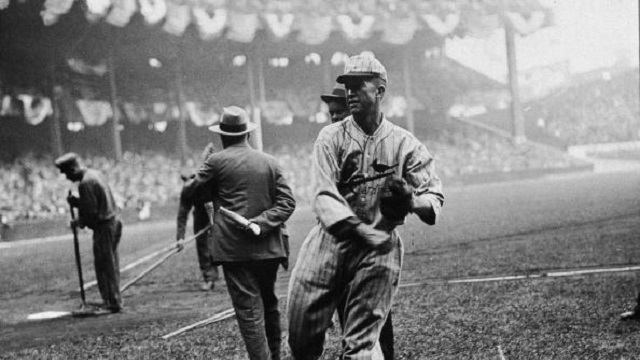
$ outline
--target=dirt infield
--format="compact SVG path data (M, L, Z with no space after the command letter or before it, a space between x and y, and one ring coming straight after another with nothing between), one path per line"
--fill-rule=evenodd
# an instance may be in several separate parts
M640 172L598 174L486 184L445 189L447 197L441 223L429 228L412 217L400 230L405 241L403 283L470 277L539 273L543 270L638 264L640 252ZM162 336L181 327L206 318L230 306L225 286L220 283L213 292L200 292L195 248L189 247L124 293L125 312L121 314L81 319L67 318L27 323L26 314L47 310L72 310L80 304L70 242L62 240L38 245L25 245L0 250L0 288L4 289L0 298L0 359L83 358L195 358L244 359L244 348L234 320L228 320L166 340ZM632 304L640 285L634 272L584 275L556 280L549 277L502 282L465 284L430 283L401 289L396 302L394 318L399 359L423 359L498 358L498 344L506 359L577 358L631 358L640 352L639 326L617 323L617 314ZM173 229L151 226L145 230L125 232L121 246L122 264L128 264L173 240ZM315 219L309 209L299 209L290 222L293 259ZM81 240L83 263L89 281L93 278L88 237L86 233ZM332 331L327 341L327 359L337 355L340 339ZM278 292L284 296L289 272L279 272ZM97 289L88 291L89 301L98 301ZM136 275L137 269L123 275L124 282Z

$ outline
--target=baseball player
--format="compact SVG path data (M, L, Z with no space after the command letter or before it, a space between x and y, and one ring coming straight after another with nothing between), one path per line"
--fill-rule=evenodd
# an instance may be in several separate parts
M212 209L212 195L208 192L204 191L194 195L193 189L195 174L188 176L182 174L183 186L180 196L179 209L177 217L177 228L176 239L181 250L186 231L186 225L189 213L193 208L193 229L195 235L213 222L207 211L206 206ZM203 291L213 290L215 287L215 282L218 278L218 268L213 263L212 248L213 248L211 231L209 230L195 238L199 267L203 277L203 282L200 288ZM209 155L215 152L215 148L213 144L209 143L203 152L202 158L205 162Z
M335 87L330 94L325 94L321 95L321 100L327 104L332 123L335 123L343 120L350 114L347 102L346 93L344 89L340 87ZM379 342L385 360L394 360L394 344L392 318L392 313L390 310L386 321L380 332ZM343 322L340 318L340 323L343 324Z
M444 200L441 182L434 169L434 159L425 146L410 133L388 121L379 109L386 90L387 74L385 67L370 54L364 53L347 59L344 72L336 81L345 85L348 105L351 115L344 120L327 126L320 131L314 147L314 159L320 183L313 206L319 222L309 233L302 246L289 283L288 311L289 321L289 343L294 359L316 359L322 356L325 333L331 322L331 316L336 309L343 320L342 359L383 359L378 339L398 288L404 248L395 227L403 222L407 213L414 213L424 222L431 225L435 223Z

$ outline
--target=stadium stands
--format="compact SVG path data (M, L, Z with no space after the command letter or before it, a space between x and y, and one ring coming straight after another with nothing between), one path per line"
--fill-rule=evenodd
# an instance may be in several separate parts
M486 132L470 128L449 128L423 139L436 158L437 172L446 180L453 180L457 177L496 172L514 172L526 170L552 168L569 168L580 164L580 162L555 149L530 143L516 146L508 139ZM154 152L136 154L127 152L118 164L109 158L98 156L87 157L85 162L88 166L102 171L107 177L117 196L120 206L127 209L133 209L148 201L155 206L169 204L177 199L181 186L180 173L195 170L200 160L197 152L183 164L177 156ZM68 213L66 196L69 184L52 164L52 158L27 156L13 162L3 164L0 168L0 212L5 220L9 222L52 218ZM301 206L310 204L314 189L314 176L312 170L312 143L303 145L289 144L265 149L278 158Z

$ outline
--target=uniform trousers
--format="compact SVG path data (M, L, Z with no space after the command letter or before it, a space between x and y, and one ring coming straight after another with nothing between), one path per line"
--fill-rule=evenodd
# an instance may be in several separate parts
M99 292L106 306L112 309L121 309L122 303L119 286L120 282L119 256L117 248L121 239L122 231L122 222L118 219L112 219L95 226L93 229L93 242L94 264Z
M203 278L205 282L212 282L217 280L219 276L217 266L213 266L213 256L212 252L213 246L213 240L210 229L202 234L196 237L196 247L199 265ZM193 212L193 224L194 234L199 232L210 224L209 218L204 207L196 206Z
M382 353L378 341L379 335L388 315L399 284L403 252L401 240L395 231L391 236L392 246L390 252L383 253L366 245L355 239L346 239L339 242L319 225L312 229L302 246L290 279L288 300L289 344L295 359L318 359L322 354L326 330L330 326L333 312L337 310L340 318L343 322L342 359L382 359Z
M243 337L250 360L279 360L281 356L282 331L278 306L278 299L275 293L275 286L277 271L282 260L271 259L273 260L260 260L245 262L222 262L224 276L235 312L240 331Z

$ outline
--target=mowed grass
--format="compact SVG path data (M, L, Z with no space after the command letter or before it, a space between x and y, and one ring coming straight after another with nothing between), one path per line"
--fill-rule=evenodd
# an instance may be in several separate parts
M472 186L447 190L447 199L440 223L429 228L413 218L400 228L405 240L403 283L423 280L425 285L400 288L394 308L397 359L499 359L501 350L506 359L640 359L640 324L622 324L616 319L621 311L632 306L640 284L637 273L631 272L560 278L465 284L444 284L442 280L461 277L523 274L554 269L632 264L640 263L640 183L640 173L569 177ZM0 286L12 285L12 293L3 292L0 318L13 332L0 332L0 353L0 358L78 358L163 359L186 358L245 359L245 349L233 319L191 331L168 340L161 340L161 336L230 307L224 285L209 294L196 291L199 279L194 248L188 248L134 286L125 297L127 311L122 315L93 319L68 319L39 324L12 325L24 318L24 314L49 307L78 305L77 281L71 243L60 242L2 250L0 254ZM162 229L155 226L123 239L121 255L125 264L167 244L173 237L173 228ZM309 209L299 209L290 221L293 260L304 237L315 221ZM326 360L339 356L340 339L336 331L330 330L326 344ZM40 339L21 340L22 346L7 344L22 334L34 335L40 331ZM284 295L289 273L281 272L278 289ZM57 326L65 331L65 337L47 333ZM89 260L85 273L92 280L93 270ZM123 281L139 272L139 268L123 276ZM91 289L89 297L97 300L97 290ZM90 250L85 246L85 259L91 259ZM289 354L286 344L282 349L286 359Z

